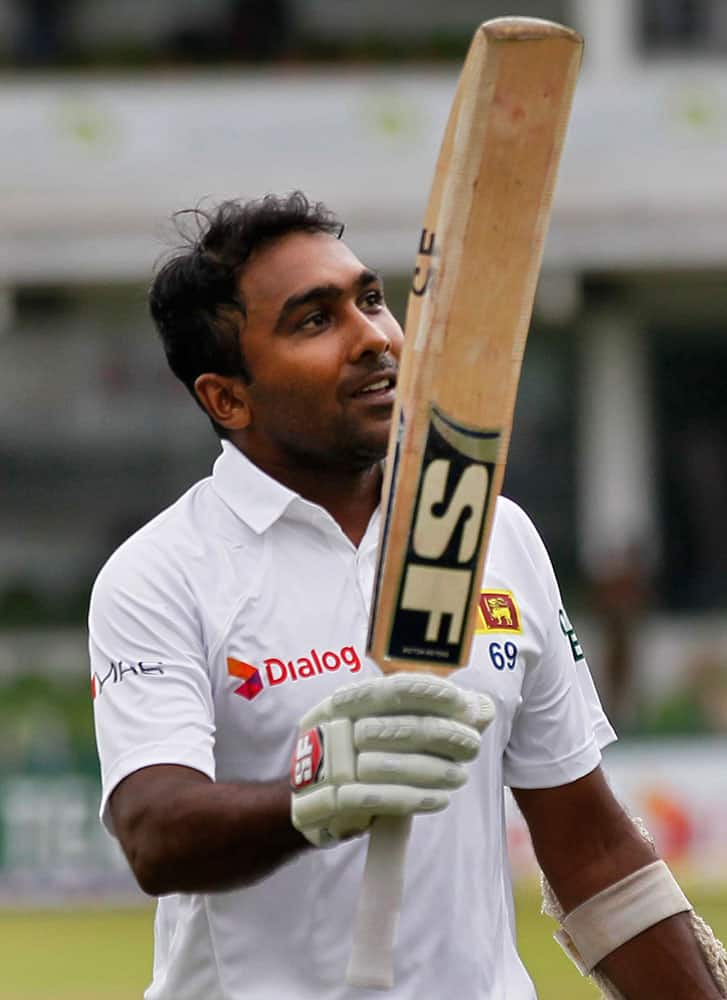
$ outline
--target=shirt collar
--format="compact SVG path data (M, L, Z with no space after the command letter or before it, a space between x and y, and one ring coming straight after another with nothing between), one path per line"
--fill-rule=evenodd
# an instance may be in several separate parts
M291 504L300 497L296 493L268 475L250 461L240 450L227 440L223 440L221 453L214 463L212 474L213 487L225 504L257 534L261 534L283 515Z
M229 441L221 440L222 452L215 461L212 473L212 484L217 494L232 511L257 534L262 534L284 515L289 514L307 523L315 522L344 536L330 514L321 507L308 501L264 472ZM378 537L379 511L378 507L369 523L366 534L367 544L372 537L374 546Z

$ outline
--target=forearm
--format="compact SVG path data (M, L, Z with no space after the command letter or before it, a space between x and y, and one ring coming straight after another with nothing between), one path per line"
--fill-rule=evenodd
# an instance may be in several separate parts
M719 1000L722 996L714 981L695 938L688 913L681 913L664 920L631 939L604 958L597 967L619 990L627 1000L687 1000Z
M264 877L310 845L290 823L290 792L287 780L265 783L217 783L185 768L165 767L147 768L124 780L114 793L111 802L112 812L124 851L142 889L155 896L175 892L213 892L248 885Z
M695 938L688 913L683 912L662 920L633 937L612 951L598 964L597 969L628 1000L662 1000L666 995L672 1000L716 1000L721 997ZM615 824L611 832L617 836L608 842L608 850L592 860L590 865L581 863L577 853L574 858L574 874L565 879L560 871L554 876L558 885L554 889L567 913L584 900L590 898L634 872L652 864L656 856L650 844L638 832L629 818L624 814L622 823Z
M620 901L615 909L604 910L592 900L636 872L643 872L657 860L652 846L612 795L599 769L577 781L557 788L538 790L513 790L529 825L538 861L559 905L549 905L546 910L562 922L577 943L576 926L583 927L581 914L585 906L591 914L591 927L608 932L622 932L628 925L623 907L629 897L617 896ZM654 922L622 943L616 940L604 958L594 958L597 970L628 1000L664 1000L717 1000L722 996L705 962L687 912L679 913L675 905L666 919L654 918ZM654 901L650 892L641 890L641 899ZM613 899L613 889L607 895Z
M678 913L651 926L612 951L598 964L597 969L628 1000L662 1000L666 995L672 1000L717 1000L721 995L710 973L695 937L688 913ZM558 886L553 888L566 912L632 873L652 863L655 858L651 845L638 834L630 820L622 838L610 843L608 852L589 865L575 865L576 877L563 878L560 872L555 877Z
M609 953L597 967L627 1000L660 1000L667 995L672 1000L716 1000L721 997L695 938L688 913L678 913L651 926ZM560 886L554 888L566 912L632 873L652 863L656 856L651 846L638 832L629 818L624 814L622 823L615 824L611 831L618 835L608 843L608 849L589 865L580 864L576 853L574 866L576 877L565 877L559 872L555 877Z

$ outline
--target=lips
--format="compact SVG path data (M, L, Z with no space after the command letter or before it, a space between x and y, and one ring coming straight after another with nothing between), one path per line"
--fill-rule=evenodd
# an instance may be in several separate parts
M393 378L389 377L384 377L359 390L355 395L365 395L388 390L393 388L394 382Z
M387 369L374 372L370 374L363 379L358 380L354 385L350 394L355 397L372 397L390 393L395 389L397 380L397 369L393 367Z

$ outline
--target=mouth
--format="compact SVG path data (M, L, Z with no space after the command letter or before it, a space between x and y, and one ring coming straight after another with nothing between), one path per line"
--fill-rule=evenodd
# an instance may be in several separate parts
M353 398L360 399L367 399L372 401L385 402L393 401L395 394L397 379L395 371L373 373L352 394Z

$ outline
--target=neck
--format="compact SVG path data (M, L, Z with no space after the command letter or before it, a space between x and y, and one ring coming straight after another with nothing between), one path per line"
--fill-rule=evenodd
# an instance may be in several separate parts
M330 514L356 547L360 544L372 515L380 501L383 476L383 465L380 461L362 469L347 469L339 466L329 467L312 464L293 464L288 461L259 461L244 448L239 448L246 456L267 474L305 499L320 506Z
M372 515L380 501L383 472L381 463L367 469L345 474L339 471L330 476L319 471L311 481L294 483L289 481L284 484L295 490L306 499L323 507L331 515L354 545L358 547L364 535Z

